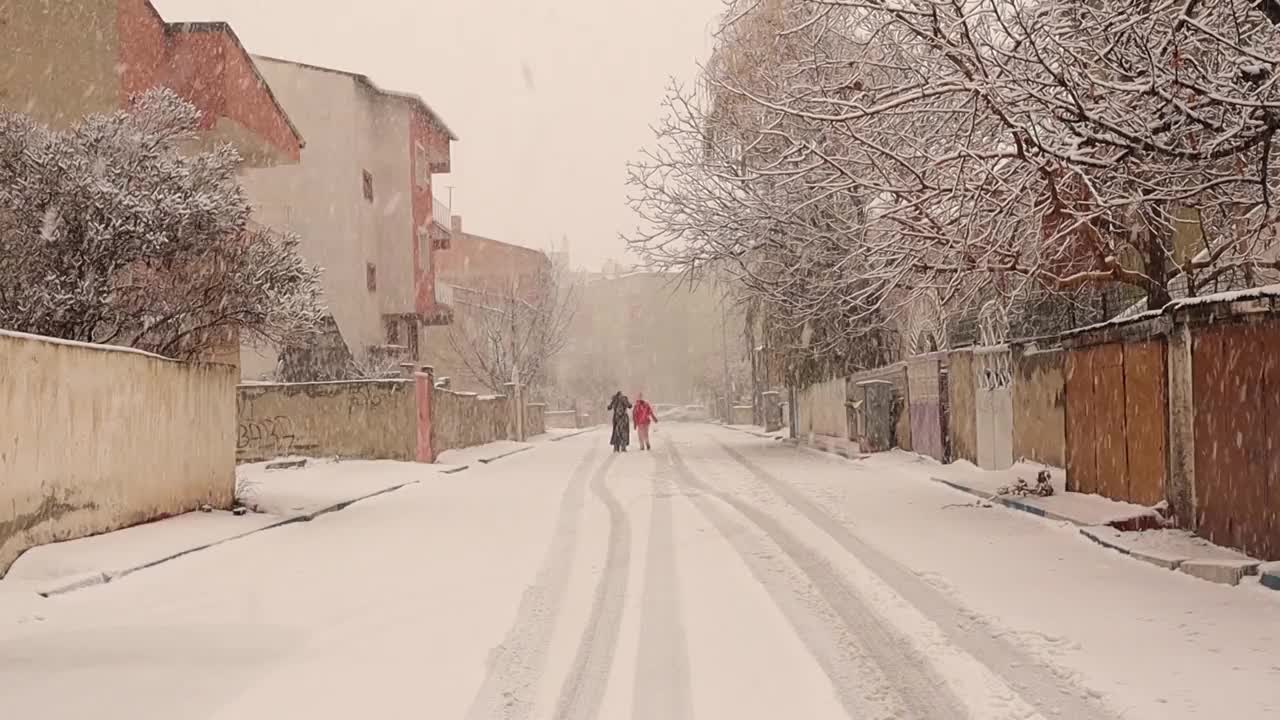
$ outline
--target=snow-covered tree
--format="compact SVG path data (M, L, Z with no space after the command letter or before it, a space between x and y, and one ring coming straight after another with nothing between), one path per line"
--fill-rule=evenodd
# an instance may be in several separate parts
M580 296L579 290L565 270L545 263L537 273L523 280L512 278L501 286L474 291L459 287L454 289L455 317L449 328L449 342L460 361L475 380L496 393L503 393L505 384L516 378L536 396L548 381L551 364L565 346Z
M50 129L21 114L0 113L0 327L68 339L130 346L186 360L223 348L238 337L242 342L285 346L306 338L323 316L318 268L307 265L298 252L298 239L251 223L251 205L236 176L241 160L227 144L205 151L189 151L200 121L198 110L169 90L153 90L137 97L127 110L90 116L67 130Z
M649 262L695 274L726 267L804 347L826 354L881 327L919 327L894 320L917 310L922 295L944 312L995 305L1022 317L1021 326L1049 330L1137 296L1158 307L1176 293L1194 294L1221 282L1252 283L1280 271L1274 237L1278 183L1270 153L1280 118L1280 31L1257 0L1097 0L1056 3L1000 0L736 0L729 3L716 53L704 71L705 92L672 91L650 155L631 170L642 228L629 240Z

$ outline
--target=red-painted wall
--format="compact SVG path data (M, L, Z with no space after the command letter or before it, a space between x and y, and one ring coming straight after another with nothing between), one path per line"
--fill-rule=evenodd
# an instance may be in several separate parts
M213 24L175 31L164 22L147 0L117 0L117 27L120 36L119 57L122 68L121 105L125 105L132 96L158 86L169 87L196 106L202 113L201 128L207 130L214 127L218 119L224 117L234 120L266 141L294 163L300 161L300 143L284 114L257 73L249 57L226 26Z
M464 233L451 239L450 249L435 253L436 277L443 282L476 290L502 294L508 291L513 281L526 288L535 288L539 274L550 270L550 261L546 254L536 250Z
M161 83L161 76L167 54L165 24L147 0L118 0L116 20L119 39L119 60L121 67L120 105L127 105L129 98Z

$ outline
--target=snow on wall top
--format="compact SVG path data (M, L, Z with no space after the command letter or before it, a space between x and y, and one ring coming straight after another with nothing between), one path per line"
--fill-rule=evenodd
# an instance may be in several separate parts
M185 364L178 360L166 357L146 351L130 347L91 343L87 342L39 335L0 329L0 338L7 338L80 348L97 351L134 354L157 360L174 363Z

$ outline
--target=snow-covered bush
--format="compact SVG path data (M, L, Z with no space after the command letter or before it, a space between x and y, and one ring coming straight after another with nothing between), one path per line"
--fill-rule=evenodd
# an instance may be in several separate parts
M298 239L252 224L250 203L237 179L240 157L229 145L193 152L200 117L197 109L167 89L139 95L127 110L90 116L67 130L51 129L21 114L0 113L0 327L61 338L131 346L187 360L236 342L282 346L305 338L323 315L318 268L307 265L298 252Z

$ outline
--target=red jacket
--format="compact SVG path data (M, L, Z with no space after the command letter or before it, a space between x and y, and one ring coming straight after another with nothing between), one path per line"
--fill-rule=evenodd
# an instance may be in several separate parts
M652 422L657 422L656 417L651 406L647 401L640 400L635 403L633 411L633 421L637 426L650 424Z

